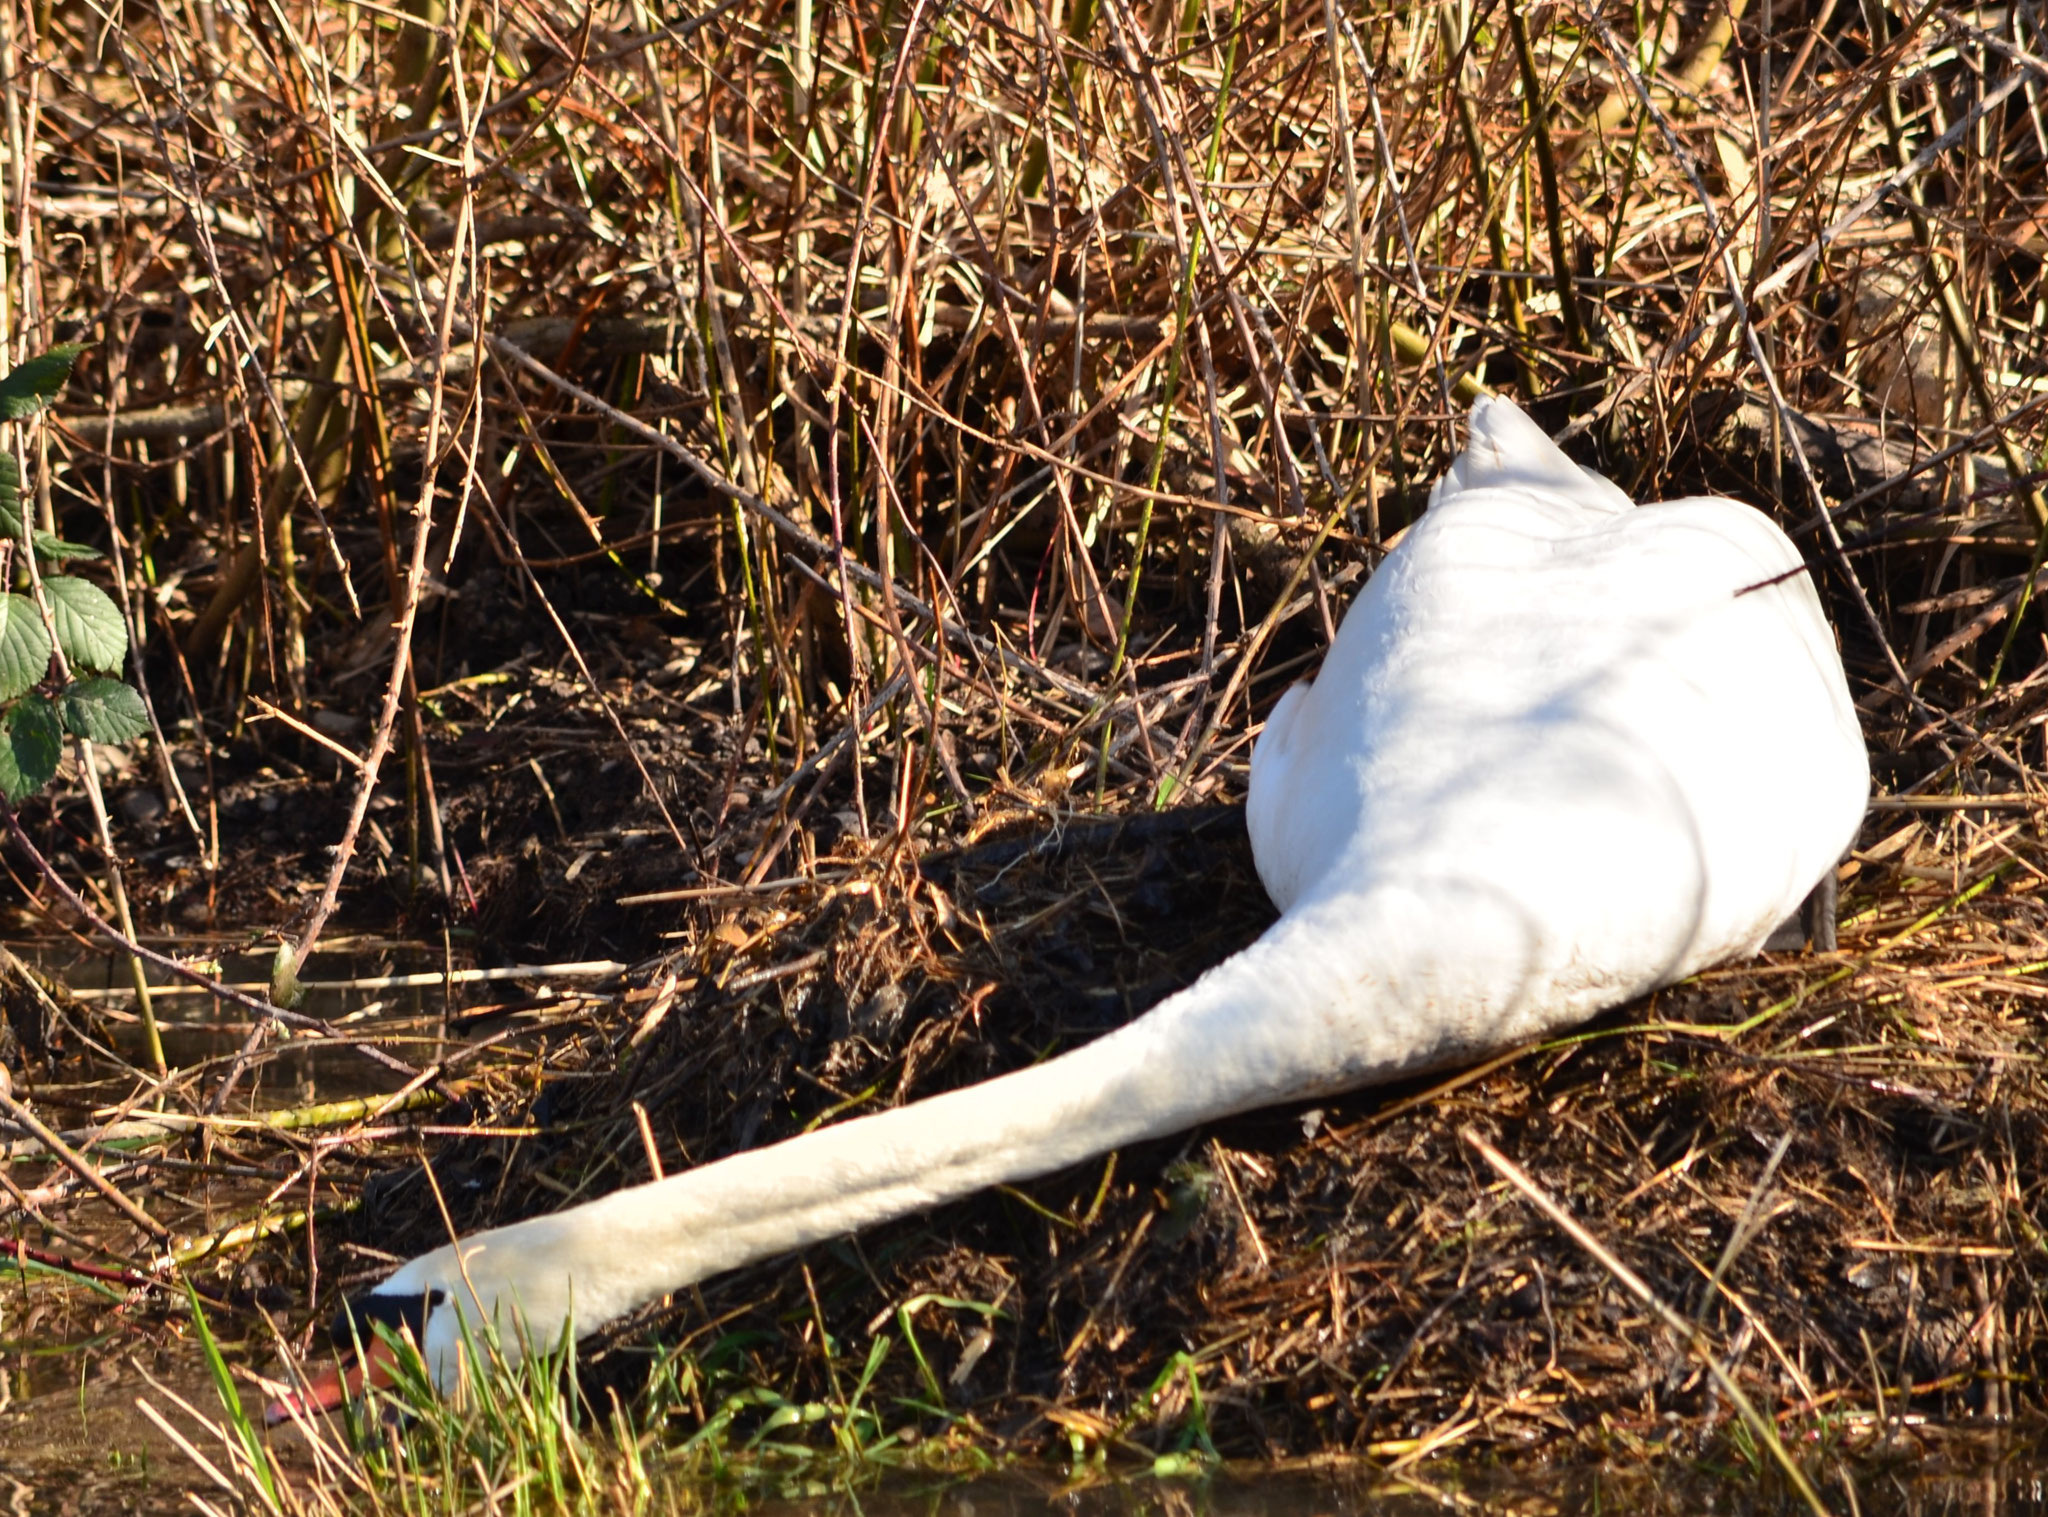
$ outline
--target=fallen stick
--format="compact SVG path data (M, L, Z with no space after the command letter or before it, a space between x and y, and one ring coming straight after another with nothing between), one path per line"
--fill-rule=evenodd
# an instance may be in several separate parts
M1501 1176L1549 1218L1685 1344L1776 1461L1815 1517L1831 1517L1820 1499L1779 1438L1774 1423L1762 1415L1722 1365L1704 1331L1663 1302L1643 1280L1548 1195L1528 1175L1469 1128L1461 1135Z

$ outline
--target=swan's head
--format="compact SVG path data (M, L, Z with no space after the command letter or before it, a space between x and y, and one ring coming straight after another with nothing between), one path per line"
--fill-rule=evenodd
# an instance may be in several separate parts
M393 1385L398 1360L389 1338L410 1339L417 1347L437 1392L452 1395L462 1381L465 1357L494 1352L509 1366L518 1363L530 1345L550 1350L560 1342L570 1320L565 1289L533 1266L534 1255L516 1248L492 1248L488 1233L420 1255L370 1290L345 1302L328 1330L336 1357L332 1366L311 1377L300 1395L271 1404L265 1418L274 1424L299 1411L330 1411L371 1388Z

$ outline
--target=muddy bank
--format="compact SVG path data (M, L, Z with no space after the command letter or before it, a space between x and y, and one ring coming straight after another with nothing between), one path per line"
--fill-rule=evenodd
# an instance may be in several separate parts
M1612 1454L1712 1448L1731 1416L1697 1361L1590 1257L1499 1181L1464 1138L1474 1132L1507 1153L1678 1310L1709 1328L1754 1395L1824 1444L1916 1447L1954 1424L2030 1424L2041 1343L2033 1282L2045 1228L2037 1174L2047 1109L2032 1011L2043 948L2037 847L1994 810L1875 811L1846 882L1838 953L1764 956L1622 1009L1575 1035L1443 1079L1246 1116L710 1282L614 1334L586 1367L593 1389L634 1384L654 1343L679 1347L711 1389L761 1385L819 1401L880 1336L893 1340L872 1385L910 1438L971 1436L997 1449L1167 1451L1199 1434L1227 1457L1284 1458L1307 1452ZM386 1049L408 1056L489 1045L487 1064L450 1070L445 1103L424 1105L322 1155L315 1194L340 1211L315 1221L316 1298L303 1233L201 1264L225 1300L262 1298L289 1324L325 1321L333 1298L446 1235L413 1153L424 1140L453 1220L465 1231L586 1198L653 1173L633 1107L643 1107L665 1172L1023 1066L1117 1026L1257 935L1269 919L1236 811L1220 805L1052 827L1024 810L978 839L908 850L847 836L800 881L710 888L675 868L671 840L615 847L653 808L604 813L588 788L571 827L534 808L499 897L506 920L573 924L559 937L493 944L503 958L561 942L622 955L615 980L447 988ZM41 1069L52 1110L84 1056L59 1042ZM403 893L390 885L353 908L400 927ZM259 832L238 868L276 867Z

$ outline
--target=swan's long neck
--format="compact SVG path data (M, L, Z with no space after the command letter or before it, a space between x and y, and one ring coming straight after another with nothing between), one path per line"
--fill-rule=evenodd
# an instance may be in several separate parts
M1290 922L1281 922L1261 940L1128 1026L1068 1054L1007 1076L743 1154L557 1214L464 1239L464 1254L512 1281L530 1318L556 1306L565 1288L579 1332L708 1275L937 1205L995 1184L1039 1176L1126 1144L1182 1131L1192 1122L1395 1073L1415 1050L1361 1040L1355 1019L1339 1004L1334 967L1288 943ZM1397 1019L1386 1019L1381 1033L1398 1042Z

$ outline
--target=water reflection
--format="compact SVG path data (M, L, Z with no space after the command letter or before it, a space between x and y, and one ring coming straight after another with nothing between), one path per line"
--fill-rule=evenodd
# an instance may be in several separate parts
M208 1416L219 1403L176 1294L136 1296L91 1240L132 1235L28 1134L0 1132L13 1218L0 1241L26 1245L0 1262L0 1513L191 1512L187 1491L209 1489L190 1457L136 1408L139 1397L165 1408L179 1396ZM230 1241L221 1259L197 1266L202 1288L236 1304L216 1319L223 1330L260 1325L256 1310L296 1304L290 1288L317 1162L325 1207L354 1188L347 1151L321 1152L328 1134L360 1121L328 1110L290 1112L308 1122L289 1142L259 1143L231 1125L216 1129L205 1144L162 1144L165 1126L182 1132L203 1089L156 1110L127 961L58 939L9 945L16 956L83 1004L0 1026L21 1040L26 1057L10 1071L20 1092L75 1143L89 1143L104 1176L133 1193L178 1238L203 1248L257 1219L279 1230L275 1242L249 1249ZM617 965L482 968L449 947L361 939L316 958L305 1008L351 1038L375 1042L424 1065L476 1028L542 1031L582 1015L588 988L616 975ZM390 1094L401 1080L340 1040L277 1036L243 1072L226 1118ZM219 1074L249 1040L246 1013L174 982L155 1000L166 1056L183 1076ZM261 992L267 985L271 951L233 952L241 943L188 939L154 945L188 958L215 957L221 978ZM540 1038L507 1047L506 1058L531 1059ZM239 1355L263 1363L269 1342L234 1346ZM19 1211L34 1205L58 1212L21 1222Z
M317 979L301 1009L334 1024L372 1024L382 1033L401 1023L437 1022L449 998L440 985L369 989L336 987L330 982L371 980L432 971L441 957L423 943L369 943L354 951L319 956ZM67 987L109 1024L114 1050L140 1068L148 1063L127 960L91 948L41 941L6 946L45 976ZM246 1038L249 1026L240 1008L219 1006L211 997L153 967L145 966L167 1062L174 1068L194 1069L235 1054ZM259 1080L286 1099L337 1099L381 1093L392 1086L369 1062L342 1049L313 1040L298 1040L273 1049ZM195 961L211 958L218 977L260 996L267 988L272 950L237 952L238 944L192 941L152 946Z
M1513 1517L1557 1517L1617 1513L1633 1517L1789 1517L1809 1511L1778 1481L1660 1464L1654 1471L1587 1468L1470 1471L1428 1466L1399 1478L1371 1471L1267 1472L1234 1469L1198 1479L1106 1479L1075 1486L1013 1474L968 1482L888 1485L879 1490L766 1501L749 1507L756 1517L1417 1517L1448 1512L1497 1513ZM1978 1461L1964 1470L1930 1469L1926 1462L1854 1471L1852 1496L1842 1469L1816 1471L1828 1509L1845 1517L2031 1517L2048 1513L2048 1467L2039 1448Z
M495 1009L612 978L625 966L605 961L531 968L478 968L463 952L420 942L359 939L337 941L318 953L303 982L306 997L297 1009L346 1033L373 1036L398 1052L408 1046L437 1045L450 1031ZM39 940L3 945L46 977L67 987L108 1024L114 1051L139 1069L148 1062L127 959L86 946ZM299 1038L274 1041L245 1089L265 1086L272 1094L259 1105L384 1095L398 1086L397 1078L334 1040ZM172 1068L193 1071L235 1056L250 1028L240 1008L220 1005L201 989L145 965L166 1059ZM274 946L250 952L217 940L154 941L153 947L201 963L228 984L259 997L267 993Z

